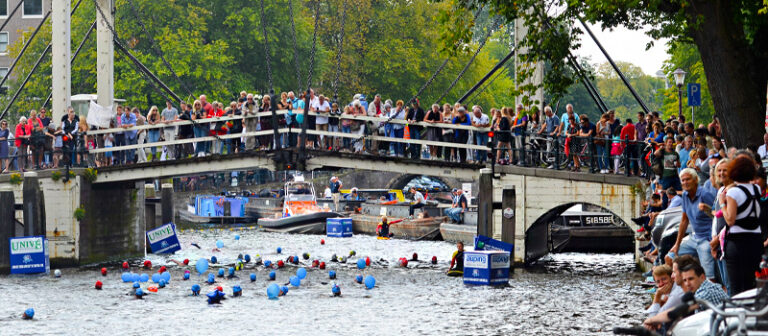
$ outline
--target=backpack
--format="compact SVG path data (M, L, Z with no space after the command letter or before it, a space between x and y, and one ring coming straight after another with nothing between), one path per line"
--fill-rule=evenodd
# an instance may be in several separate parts
M758 212L760 207L759 201L760 195L756 185L752 185L754 193L750 193L746 187L739 185L735 186L747 195L747 200L737 208L737 214L744 212L752 204L752 208L745 218L735 220L735 225L747 230L753 230L759 228L760 224Z

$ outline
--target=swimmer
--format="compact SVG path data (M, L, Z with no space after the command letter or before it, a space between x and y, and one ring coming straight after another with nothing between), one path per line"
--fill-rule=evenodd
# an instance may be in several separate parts
M389 230L390 226L403 221L402 220L402 219L390 222L388 222L388 220L386 216L382 216L381 218L381 222L378 226L376 232L377 230L377 233L378 237L382 237L389 238L393 236L393 234L389 232Z
M451 261L450 268L446 273L450 276L462 276L464 268L463 262L464 244L460 240L457 244L457 250L453 253Z

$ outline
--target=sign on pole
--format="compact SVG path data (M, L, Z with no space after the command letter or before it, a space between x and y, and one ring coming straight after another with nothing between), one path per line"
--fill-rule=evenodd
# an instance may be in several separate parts
M48 240L43 236L31 236L29 237L21 237L9 238L10 246L10 256L11 274L46 273L50 272L48 245Z
M169 223L154 229L146 232L147 240L149 241L152 253L159 254L163 254L172 253L181 249L179 241L177 237L173 223Z
M688 99L688 106L701 106L701 84L697 83L689 83L687 87Z

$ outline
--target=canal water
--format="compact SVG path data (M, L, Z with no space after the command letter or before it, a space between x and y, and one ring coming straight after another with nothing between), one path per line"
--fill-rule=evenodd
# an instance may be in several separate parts
M466 287L460 279L444 276L456 245L445 242L419 242L400 240L377 240L373 237L331 238L315 235L289 235L254 231L205 230L180 232L183 249L171 257L148 255L154 267L152 272L137 269L142 260L132 260L132 271L151 275L163 264L170 269L172 280L167 287L138 300L128 295L132 283L123 283L118 263L107 266L109 275L102 277L97 266L62 270L63 276L0 276L0 335L354 335L579 335L610 334L612 327L642 320L642 309L647 300L630 254L608 255L567 253L548 256L535 267L516 271L507 288ZM214 287L206 284L207 275L198 276L193 266L197 259L217 256L219 264L211 266L209 273L232 263L240 253L274 261L307 252L311 258L301 262L309 271L299 288L291 288L288 294L276 301L267 299L268 270L250 265L234 279L217 278L217 283L230 295L232 285L242 285L243 297L226 299L221 305L207 305L204 294ZM327 272L337 270L342 296L333 298ZM372 275L376 278L376 288L369 290L354 281L357 274ZM277 271L277 283L286 284L298 268L288 266ZM405 269L395 265L400 257L411 257L415 251L423 262L410 262ZM360 272L355 266L356 258L366 256L373 260L372 266ZM329 262L333 254L348 256L352 249L357 254L344 264ZM37 311L33 321L21 320L21 313L31 306ZM328 263L328 270L310 269L312 258ZM203 287L201 297L190 297L190 286L196 283ZM190 259L190 267L178 267L171 259L181 260ZM184 268L194 272L190 281L181 280ZM225 243L220 252L213 252L217 239ZM100 292L92 288L97 279L105 284ZM427 262L434 254L439 259L436 266ZM248 280L251 272L258 274L255 283ZM276 247L282 247L282 254L276 254Z

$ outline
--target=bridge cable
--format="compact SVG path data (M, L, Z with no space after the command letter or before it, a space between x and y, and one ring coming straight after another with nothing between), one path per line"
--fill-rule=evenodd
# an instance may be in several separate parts
M455 86L469 68L473 63L477 56L483 48L500 20L497 16L494 20L491 26L484 37L481 41L477 49L465 66L443 94L435 102L435 104L440 103L445 97Z
M70 65L73 65L84 45L87 41L90 36L95 29L97 22L95 20L86 33L72 56L70 61ZM48 106L49 103L52 98L52 92L50 92L42 106L44 107Z
M345 33L345 23L347 15L347 1L345 0L343 2L343 9L341 22L340 27L340 36L338 46L338 51L336 57L336 69L335 76L334 80L332 84L333 92L333 96L334 102L338 103L338 82L340 77L341 67L341 58Z
M2 80L0 80L0 88L4 84L9 77L21 58L24 54L33 41L37 34L51 14L51 11L48 11L35 29L30 37L26 41L18 55L13 61Z
M501 71L497 73L496 73L492 79L487 83L478 91L474 93L469 97L465 99L470 101L476 98L491 86L492 84L500 75L505 73L505 71Z
M303 85L302 87L301 81L302 79L299 60L296 33L293 10L292 0L288 0L289 13L290 19L291 24L292 38L294 53L294 61L296 69L297 82L297 86L299 93L302 89Z
M151 49L162 61L166 68L170 71L173 76L187 92L190 97L195 97L190 89L183 80L182 81L171 65L166 59L162 51L155 43L153 35L149 33L144 23L139 14L139 9L137 9L133 0L129 0L130 7L133 14L142 30L149 40Z

